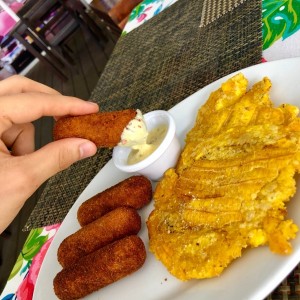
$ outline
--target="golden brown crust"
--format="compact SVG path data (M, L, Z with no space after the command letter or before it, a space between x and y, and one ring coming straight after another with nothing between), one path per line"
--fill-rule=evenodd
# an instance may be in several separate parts
M58 260L63 267L68 267L82 257L106 245L124 237L138 233L141 228L141 218L135 209L127 207L120 207L111 211L100 218L82 228L73 234L67 237L59 246L57 256L58 256Z
M148 203L149 203L152 198L152 188L150 180L143 176L132 176L96 195L84 202L79 208L77 213L77 217L81 227L91 222L92 222L106 213L118 207L123 206L131 207L136 209L140 209Z
M54 140L59 140L59 139L75 137L88 139L95 143L98 148L109 147L114 147L119 143L123 130L130 121L136 117L136 110L130 109L110 112L98 112L100 113L86 115L65 117L58 120L55 125L53 131L53 136Z
M149 249L166 267L171 274L182 280L209 278L219 276L233 261L241 256L246 249L269 244L271 251L280 254L288 254L293 250L290 240L295 238L298 227L292 220L286 218L286 202L296 193L294 173L299 172L300 160L300 120L297 116L300 108L287 104L275 108L270 98L271 81L265 77L248 90L248 81L240 72L224 82L219 89L211 93L205 104L199 109L194 127L186 134L186 143L176 167L166 171L163 178L158 184L154 194L155 208L147 220L149 238Z
M72 300L81 298L110 284L138 270L143 264L146 258L146 251L142 240L137 235L131 235L108 245L80 259L74 264L58 273L54 279L54 291L58 298L62 300Z

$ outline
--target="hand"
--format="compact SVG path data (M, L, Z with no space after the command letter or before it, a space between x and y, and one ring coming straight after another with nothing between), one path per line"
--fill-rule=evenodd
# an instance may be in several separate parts
M58 117L66 115L79 115L93 113L97 112L99 109L97 104L85 101L72 97L63 96L55 90L21 76L13 76L0 82L0 233L5 229L21 209L25 202L44 181L58 172L68 167L73 163L81 159L94 155L97 150L95 144L88 140L77 138L64 139L50 143L38 150L34 152L34 127L30 122L35 120L43 116L53 116Z

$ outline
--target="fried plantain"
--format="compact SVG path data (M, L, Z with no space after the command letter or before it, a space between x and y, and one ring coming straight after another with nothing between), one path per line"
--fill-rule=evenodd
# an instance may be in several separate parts
M267 76L247 91L248 80L240 73L226 81L218 90L212 93L206 103L200 109L193 129L187 134L185 147L175 168L168 170L154 192L155 208L147 220L150 242L150 249L174 276L182 280L216 277L235 259L241 256L244 249L264 245L268 245L273 253L288 254L293 250L289 240L294 238L298 229L292 220L286 219L286 204L296 191L294 175L300 169L300 120L297 116L298 108L291 105L285 105L275 108L272 103L269 94L271 83Z

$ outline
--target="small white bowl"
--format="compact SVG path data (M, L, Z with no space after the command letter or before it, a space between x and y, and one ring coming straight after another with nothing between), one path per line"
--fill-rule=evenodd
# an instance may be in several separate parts
M167 169L175 166L180 155L181 147L178 139L176 135L176 128L174 119L167 111L157 110L145 114L144 117L148 132L156 127L162 125L167 125L167 132L163 140L156 150L142 161L134 164L128 164L127 162L128 156L131 151L131 148L119 146L114 148L112 157L114 163L117 168L124 172L131 173L139 173L155 181L159 180Z

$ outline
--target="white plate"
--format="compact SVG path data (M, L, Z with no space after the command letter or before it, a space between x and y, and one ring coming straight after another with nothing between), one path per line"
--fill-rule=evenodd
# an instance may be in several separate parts
M96 292L85 298L91 300L99 299L120 300L177 299L238 300L263 299L290 273L300 260L300 233L292 243L294 250L290 256L282 256L271 253L267 246L246 251L243 256L232 263L220 277L203 280L193 280L186 282L182 282L170 275L163 265L148 251L146 261L143 267L135 273L119 281ZM65 237L78 230L79 226L76 219L76 213L81 203L95 194L129 176L116 169L110 160L107 165L97 174L77 200L66 217L55 237L46 255L37 280L33 300L50 299L57 299L53 291L53 278L62 269L58 263L56 254L59 245ZM300 57L256 65L243 70L243 74L248 78L251 85L266 76L270 78L273 84L271 91L271 98L276 105L283 103L300 105ZM199 108L207 99L210 93L218 88L231 74L203 88L174 107L170 111L174 118L178 127L178 134L182 143L187 132L193 126L196 114ZM300 215L299 211L300 197L298 192L289 205L289 214L300 227ZM152 209L152 203L145 208L139 211L143 221L144 220L140 235L148 250L148 239L145 221Z

